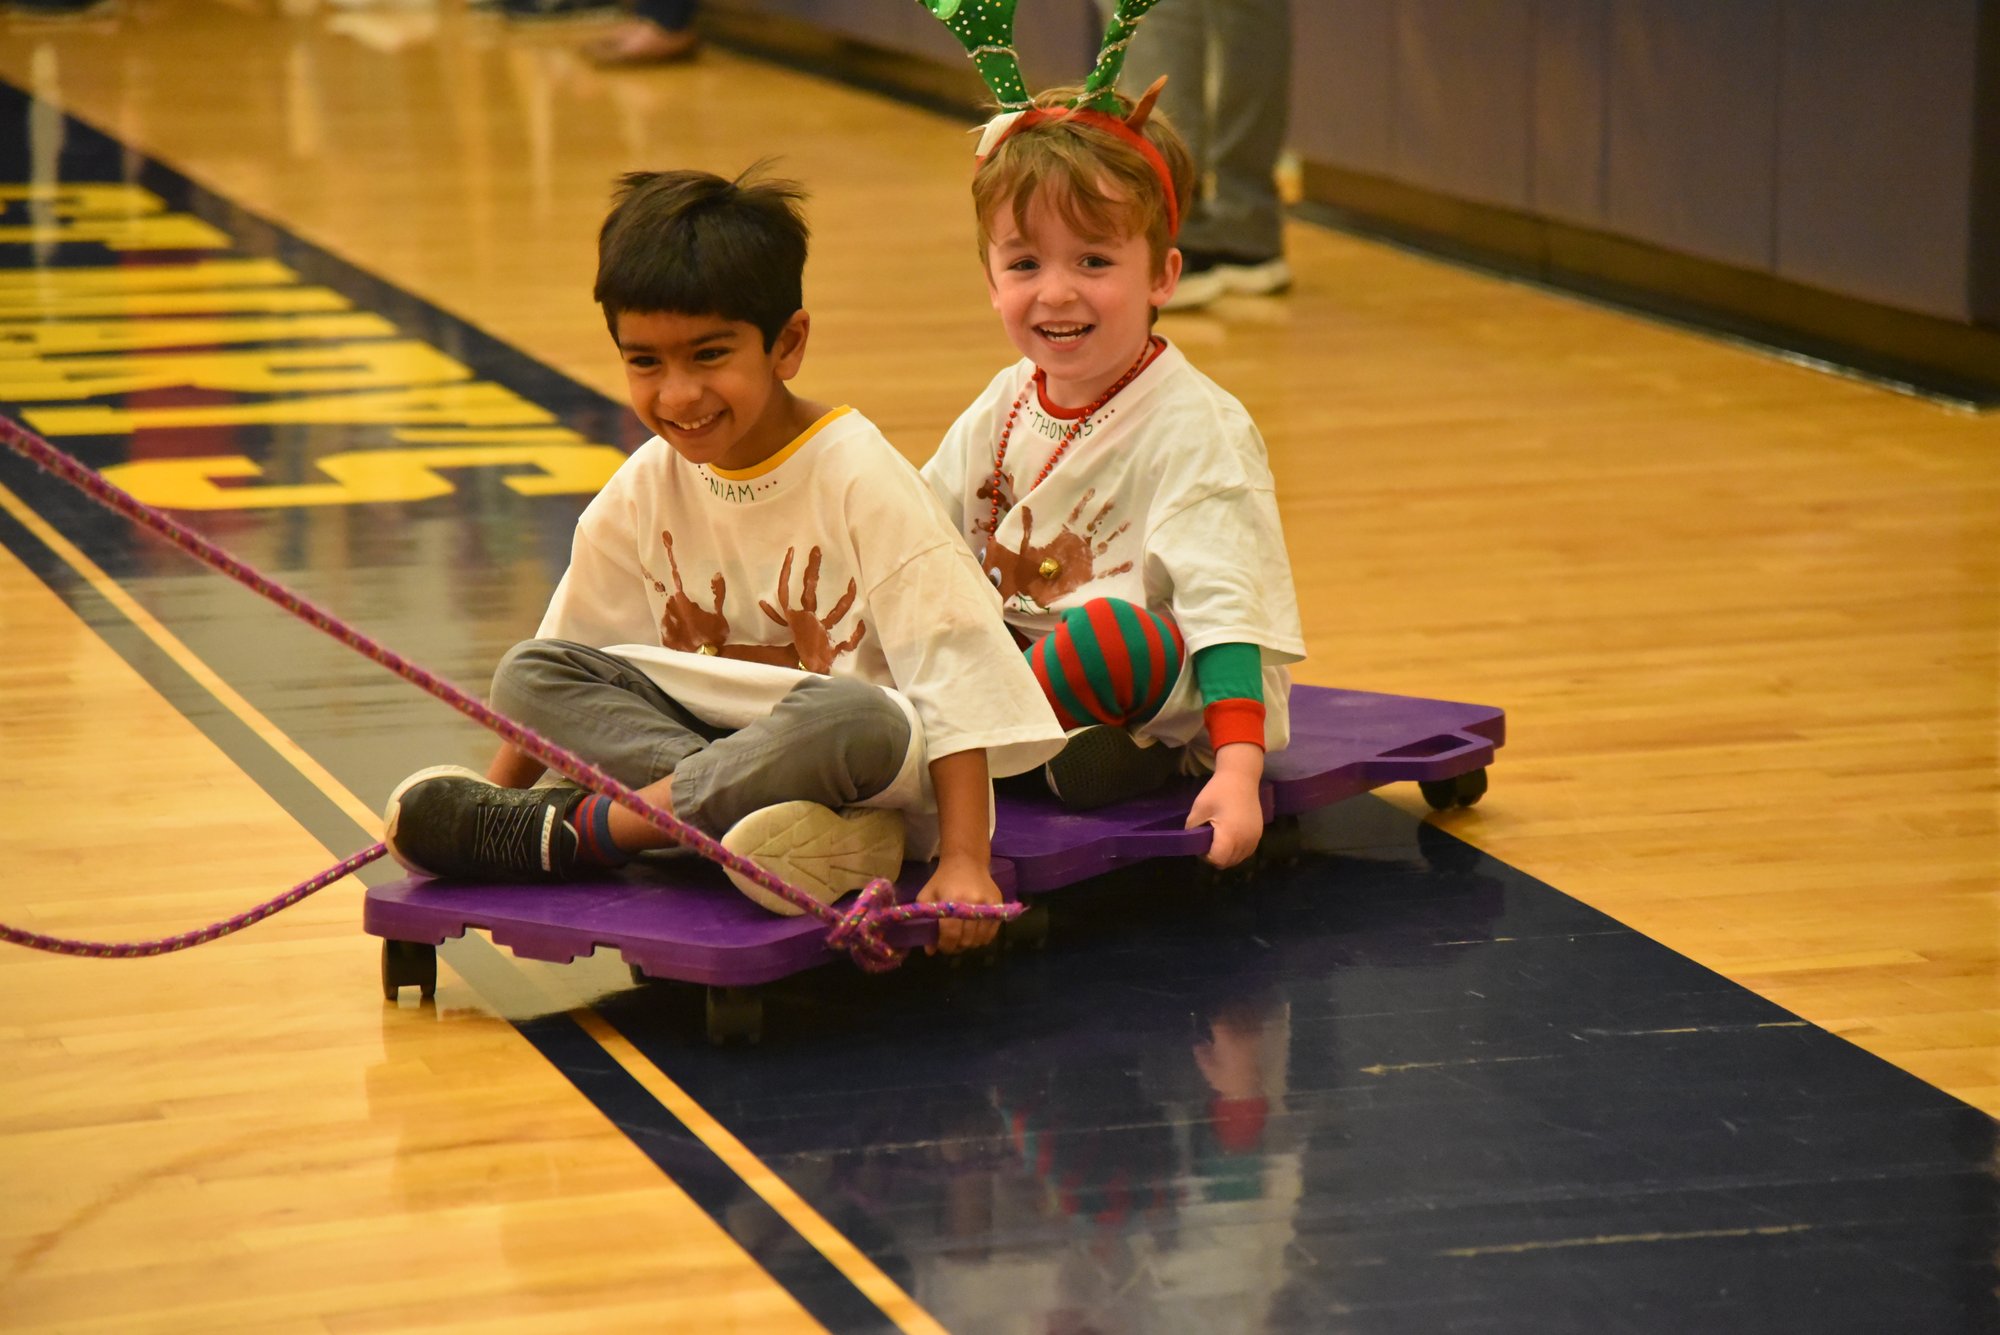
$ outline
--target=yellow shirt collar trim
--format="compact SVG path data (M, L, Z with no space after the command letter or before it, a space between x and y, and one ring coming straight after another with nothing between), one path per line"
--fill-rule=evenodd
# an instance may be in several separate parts
M765 475L781 467L825 427L836 419L852 411L851 406L843 405L830 410L784 447L760 463L747 469L731 470L710 465L708 471L715 476L730 481L745 481Z

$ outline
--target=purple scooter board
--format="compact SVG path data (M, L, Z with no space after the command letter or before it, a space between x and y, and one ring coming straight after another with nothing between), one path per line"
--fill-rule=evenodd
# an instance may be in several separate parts
M363 929L384 939L381 972L386 999L395 1000L403 986L417 986L426 1000L435 994L437 945L477 927L522 958L566 964L603 946L618 950L637 980L659 977L710 985L710 1032L756 1026L744 1020L718 1020L718 1011L754 1009L738 990L790 976L837 957L818 917L773 915L737 891L716 864L692 855L650 861L590 880L555 885L479 884L412 876L366 891ZM889 945L905 951L936 943L935 923L890 924L882 933ZM914 901L930 877L929 864L907 863L896 884L899 903ZM1015 899L1012 868L995 858L991 873L1008 901Z
M1291 694L1291 738L1286 749L1268 758L1263 795L1266 822L1326 806L1392 782L1417 781L1433 809L1472 805L1486 792L1486 768L1504 739L1504 711L1490 706L1296 685ZM1013 864L1018 892L1025 897L1050 891L1126 863L1156 857L1195 857L1207 851L1212 832L1182 827L1203 780L1190 778L1134 801L1092 811L1069 811L1048 795L1002 794L993 846L994 856Z
M408 877L366 892L364 930L383 938L382 973L385 995L393 1000L404 986L418 986L427 999L435 989L435 946L477 927L521 957L563 963L609 945L640 975L707 984L709 1032L714 1041L758 1036L762 1009L752 988L824 963L834 956L817 917L775 917L736 891L717 867L699 858L664 859L618 877L555 886L481 885ZM1263 795L1267 821L1294 816L1396 781L1417 781L1434 809L1474 803L1486 790L1485 768L1504 739L1504 712L1489 706L1300 686L1291 693L1291 744L1269 761ZM1090 812L1065 811L1050 797L1002 795L994 841L994 876L1008 898L1044 893L1146 857L1196 857L1209 847L1210 830L1181 828L1200 781L1189 779L1135 801ZM890 944L907 950L935 941L935 924L913 922L889 929ZM909 863L897 884L900 899L913 900L928 877L928 866ZM1017 919L1018 935L1031 940L1036 929Z

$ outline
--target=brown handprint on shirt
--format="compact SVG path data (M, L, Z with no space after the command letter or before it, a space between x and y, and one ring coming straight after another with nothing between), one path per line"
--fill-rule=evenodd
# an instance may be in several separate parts
M1107 553L1112 542L1130 527L1123 522L1100 538L1097 534L1116 504L1108 500L1081 529L1074 528L1095 495L1094 489L1085 492L1052 539L1039 547L1034 543L1032 507L1022 505L1021 549L1009 551L996 540L990 544L985 564L989 575L996 579L1003 602L1010 604L1019 595L1040 610L1047 610L1059 599L1098 578L1129 572L1134 567L1131 561L1101 572L1095 569L1096 560Z
M866 622L858 618L848 639L835 646L829 633L854 604L858 587L851 577L843 594L823 621L817 615L822 551L817 545L811 549L801 583L799 608L790 606L789 584L796 548L788 548L780 573L776 608L764 600L758 605L770 620L788 629L793 637L798 665L812 672L829 673L838 654L853 651L866 632Z
M680 651L790 667L799 665L799 656L793 644L767 645L728 642L731 626L723 610L726 596L726 580L718 571L710 581L713 609L704 609L686 594L674 551L674 541L670 532L662 529L661 540L667 554L673 585L673 593L641 562L641 573L666 600L659 623L662 646Z
M688 652L719 654L727 641L730 625L722 610L727 592L723 574L716 572L709 586L713 599L713 609L703 609L686 594L674 551L674 541L670 531L661 530L661 539L669 562L674 591L670 595L666 586L641 562L641 573L665 599L660 625L661 644L665 647Z

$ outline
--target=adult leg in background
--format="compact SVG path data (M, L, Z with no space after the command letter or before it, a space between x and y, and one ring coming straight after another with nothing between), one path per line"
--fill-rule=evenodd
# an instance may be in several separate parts
M1163 73L1169 80L1160 103L1188 144L1197 168L1196 200L1183 202L1183 223L1179 241L1186 260L1180 287L1168 308L1195 309L1228 292L1265 293L1281 291L1291 283L1290 269L1283 260L1282 215L1274 174L1288 124L1290 73L1290 0L1163 0L1142 22L1128 51L1121 84L1135 95Z

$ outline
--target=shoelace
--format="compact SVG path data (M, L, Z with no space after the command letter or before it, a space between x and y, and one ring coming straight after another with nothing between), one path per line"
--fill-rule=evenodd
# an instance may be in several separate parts
M551 871L554 825L558 818L557 804L543 799L530 805L495 802L482 803L475 809L474 822L475 858L513 870Z

